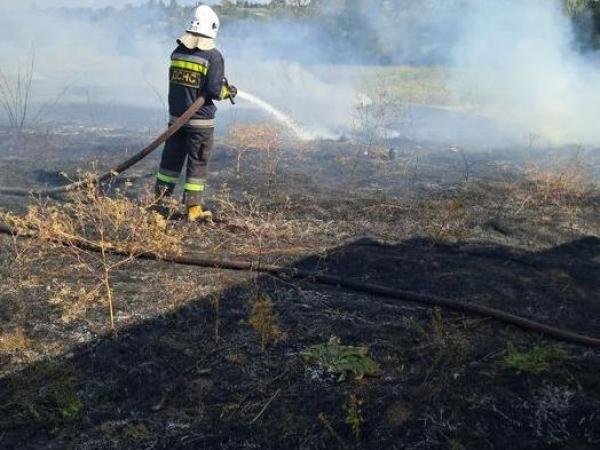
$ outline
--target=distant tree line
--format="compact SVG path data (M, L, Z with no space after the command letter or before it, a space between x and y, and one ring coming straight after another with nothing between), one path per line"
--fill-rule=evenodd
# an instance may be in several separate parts
M600 48L600 0L562 0L566 11L573 19L577 36L582 47L596 49Z
M456 35L452 25L455 20L457 8L464 8L469 2L481 0L386 0L378 2L374 8L373 0L273 0L267 5L248 0L235 2L226 0L216 7L220 15L229 18L223 22L226 27L234 27L237 20L263 21L292 20L294 24L302 24L307 26L315 40L322 47L326 45L328 57L337 62L359 61L376 64L443 64L448 57L448 49ZM82 13L96 20L114 20L122 23L139 24L138 29L151 26L154 31L169 36L179 33L187 21L193 7L183 5L181 0L147 0L142 5L134 6L128 5L121 9L109 7L97 10L81 9ZM560 0L574 23L578 41L582 49L600 49L600 0Z

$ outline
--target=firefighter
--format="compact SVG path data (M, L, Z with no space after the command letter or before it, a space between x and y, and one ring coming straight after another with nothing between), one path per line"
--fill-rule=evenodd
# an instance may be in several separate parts
M171 56L169 95L170 124L180 116L202 95L205 99L205 104L188 123L166 142L157 176L156 193L159 198L169 197L173 192L187 158L184 192L184 203L187 209L187 216L189 221L211 220L212 216L210 212L204 210L203 197L209 161L214 141L215 114L217 109L214 102L229 99L233 100L237 93L236 88L228 84L224 74L224 60L215 43L220 24L219 18L211 7L204 5L195 8L191 22L184 35L177 41L178 45Z

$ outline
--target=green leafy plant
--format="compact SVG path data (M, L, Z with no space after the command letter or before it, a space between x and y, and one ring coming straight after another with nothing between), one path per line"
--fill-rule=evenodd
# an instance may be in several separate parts
M376 376L380 374L380 367L368 354L368 348L342 345L340 339L336 337L332 337L327 343L315 345L309 347L300 353L301 357L308 363L318 364L324 368L328 373L339 375L339 381L344 380L348 374L352 374L357 379L361 379L366 376Z

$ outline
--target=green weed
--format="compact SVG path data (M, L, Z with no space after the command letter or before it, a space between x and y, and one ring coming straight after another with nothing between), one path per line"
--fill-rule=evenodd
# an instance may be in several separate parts
M364 401L355 394L351 394L348 399L344 407L346 414L345 419L345 423L351 426L352 432L354 437L356 441L360 440L362 425L365 421L362 412L362 406Z
M5 417L0 420L1 425L13 426L33 421L54 432L81 419L85 406L78 393L79 379L73 366L63 363L44 362L25 370L13 383L12 392L6 403L0 404L0 414Z
M516 348L513 344L509 343L506 351L502 359L502 365L507 368L515 371L518 373L526 372L524 373L540 374L548 371L554 366L562 361L568 356L567 352L561 345L543 346L536 346L530 349L523 350Z
M355 347L342 345L340 339L336 337L332 337L328 343L315 345L309 347L300 353L301 357L308 363L316 363L322 366L327 372L338 375L340 380L344 380L349 373L354 375L356 379L361 379L365 376L375 376L379 375L380 371L379 365L368 356L368 348L364 347Z

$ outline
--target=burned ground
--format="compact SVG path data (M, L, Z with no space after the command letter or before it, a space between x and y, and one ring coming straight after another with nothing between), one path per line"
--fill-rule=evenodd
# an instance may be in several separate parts
M115 272L113 282L117 307L117 336L106 337L106 305L101 297L87 296L94 282L58 249L48 249L2 238L2 331L0 395L0 447L9 449L240 448L497 448L596 448L600 443L600 352L583 347L564 344L487 319L283 278L136 261ZM374 149L334 141L291 146L280 154L275 178L260 151L244 153L239 177L235 177L235 151L222 143L215 153L212 204L221 211L220 221L211 228L172 224L186 235L186 249L211 256L232 256L329 273L398 288L475 302L598 337L600 326L600 199L597 186L600 153L575 148L472 152L400 141L390 148ZM144 140L143 134L129 139L114 133L71 135L4 137L0 184L57 183L62 169L72 176L76 168L89 169L88 156L100 153L100 169L120 159L122 150ZM300 353L309 346L326 342L334 335L344 344L365 346L382 371L375 377L341 379L302 359ZM264 347L250 323L253 307L258 298L270 298L281 335ZM156 157L133 169L129 195L138 196L150 185ZM23 211L24 199L1 197L4 206ZM26 248L28 257L14 259Z

